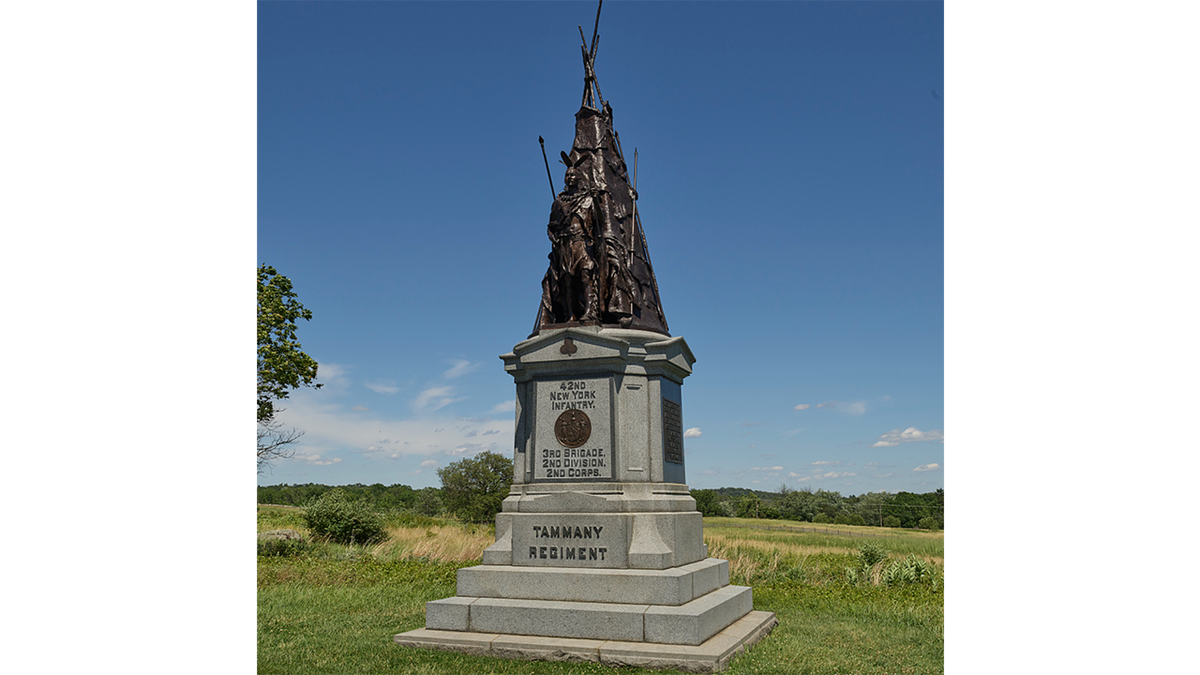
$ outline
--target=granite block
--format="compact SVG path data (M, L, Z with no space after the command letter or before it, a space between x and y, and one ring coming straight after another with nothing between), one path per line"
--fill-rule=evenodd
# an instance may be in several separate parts
M502 635L491 642L492 656L502 658L567 662L599 662L602 640L577 639L557 637Z
M642 614L648 609L648 605L643 605L523 600L500 598L478 598L470 605L470 625L476 631L554 637L593 639L614 639L630 641L642 641L644 637Z
M393 640L397 644L404 646L422 648L431 648L448 651L478 655L491 655L491 642L501 635L494 634L433 630L426 628L422 628L393 636Z
M458 596L614 603L625 604L680 605L716 589L719 576L719 568L724 561L709 559L689 565L663 570L534 568L499 565L482 565L459 569L457 591Z
M468 597L450 597L426 603L425 615L426 619L426 628L441 630L460 631L470 630L469 619L469 606L475 599Z
M657 643L698 645L726 628L752 610L752 590L747 586L726 586L683 605L675 607L656 606L648 608L645 614L645 641Z
M506 658L569 661L592 661L592 655L598 652L600 663L611 666L629 665L656 668L667 668L691 672L715 672L725 669L733 658L767 635L778 622L772 612L753 611L721 632L699 645L667 645L616 640L595 640L560 638L545 638L493 633L467 633L420 629L394 636L394 641L400 645L431 648Z

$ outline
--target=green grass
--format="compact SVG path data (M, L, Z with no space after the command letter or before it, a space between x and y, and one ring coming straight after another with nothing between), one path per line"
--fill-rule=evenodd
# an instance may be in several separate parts
M937 674L943 672L943 582L926 584L891 587L848 584L844 568L857 565L857 547L865 541L885 547L893 561L910 553L941 559L941 534L934 535L936 544L920 537L889 539L724 528L706 519L706 536L748 535L741 543L724 540L740 560L740 570L732 574L734 583L753 585L755 609L775 612L780 622L772 634L732 662L728 673L831 675ZM317 552L296 558L258 558L259 627L258 672L294 675L390 672L449 675L501 673L614 673L613 669L603 665L512 661L396 646L392 635L424 626L423 603L455 594L455 570L464 563L382 559L364 549ZM620 673L675 673L622 667ZM820 553L796 553L807 548L831 549Z

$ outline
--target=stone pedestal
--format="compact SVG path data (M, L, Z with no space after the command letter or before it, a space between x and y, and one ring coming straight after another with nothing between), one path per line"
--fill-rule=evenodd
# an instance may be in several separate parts
M752 589L729 584L728 562L707 557L701 517L685 483L681 386L695 360L683 339L645 331L592 327L573 327L540 332L501 357L517 386L514 483L496 519L496 543L484 551L482 565L458 570L457 596L427 603L426 628L395 636L396 643L521 658L547 658L545 654L594 654L596 661L709 671L724 668L731 656L769 631L776 622L772 613L752 611Z

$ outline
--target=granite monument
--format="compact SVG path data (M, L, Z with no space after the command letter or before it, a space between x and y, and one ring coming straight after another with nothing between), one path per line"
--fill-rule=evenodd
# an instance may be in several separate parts
M729 562L708 557L701 518L685 481L682 385L696 361L683 337L670 336L636 205L638 196L613 126L611 105L602 98L594 70L598 33L594 31L590 48L581 32L585 85L571 153L559 153L565 169L564 188L554 199L546 227L551 249L533 334L500 358L517 385L513 485L496 520L496 542L483 553L482 564L457 571L457 596L427 603L425 627L394 636L397 643L510 658L586 661L710 672L725 668L731 658L768 633L777 624L773 613L753 610L751 588L729 584Z

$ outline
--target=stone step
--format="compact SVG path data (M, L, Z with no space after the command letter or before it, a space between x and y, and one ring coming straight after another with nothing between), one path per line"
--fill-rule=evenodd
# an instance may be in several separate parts
M599 663L610 666L637 666L651 668L668 668L692 672L716 672L726 669L732 658L749 648L773 629L778 621L771 612L753 611L699 645L667 645L638 642L540 637L516 635L444 631L422 628L393 636L398 645L512 659Z
M752 591L749 587L728 585L677 606L618 603L581 602L461 596L426 603L426 629L435 630L642 642L697 646L752 611Z
M664 570L616 569L537 568L499 565L482 565L458 569L457 596L542 600L679 606L729 584L728 561L710 558L698 562Z

